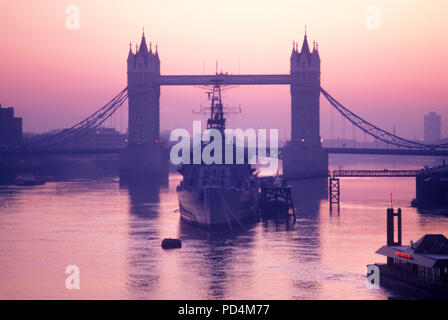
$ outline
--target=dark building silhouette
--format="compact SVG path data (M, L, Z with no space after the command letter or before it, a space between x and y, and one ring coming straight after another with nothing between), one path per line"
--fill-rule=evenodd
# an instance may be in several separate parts
M424 116L424 142L430 144L435 144L440 143L441 137L441 116L437 114L434 112L430 112L430 113Z
M0 145L4 145L8 146L20 144L22 141L22 118L14 117L14 109L10 107L8 108L2 108L0 103Z

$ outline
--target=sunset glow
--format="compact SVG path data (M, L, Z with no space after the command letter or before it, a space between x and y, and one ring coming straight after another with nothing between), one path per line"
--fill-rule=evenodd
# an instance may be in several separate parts
M18 116L23 117L24 130L39 132L71 125L97 109L126 85L126 59L130 40L134 44L139 41L143 26L150 42L159 46L162 74L191 74L214 73L217 60L219 70L236 74L283 74L289 72L289 58L293 40L301 42L306 24L310 42L318 41L322 64L322 86L341 102L371 121L389 130L396 124L398 133L410 138L423 136L422 117L432 110L442 115L442 136L447 134L447 106L448 94L445 88L448 81L448 40L445 20L448 4L443 1L366 1L362 0L334 1L207 1L21 1L3 0L0 5L2 49L0 63L0 102L5 106L14 106ZM284 86L249 87L237 88L228 95L227 104L242 104L244 114L232 117L231 122L234 126L273 127L280 129L281 136L290 133L289 88ZM205 98L201 89L188 87L164 88L161 97L161 130L192 124L191 109L196 109ZM80 8L80 30L68 30L65 25L66 16L65 9L72 3ZM375 5L380 11L380 29L366 29L367 7ZM329 106L321 100L322 136L328 138ZM173 117L170 125L167 120L168 115Z
M11 0L0 1L0 300L38 299L153 300L140 305L151 320L161 313L165 319L287 319L293 314L330 310L338 314L337 302L326 308L300 300L387 300L390 309L403 310L392 301L448 299L448 0ZM101 303L101 316L117 309ZM357 310L343 303L340 311ZM67 305L67 312L82 310Z

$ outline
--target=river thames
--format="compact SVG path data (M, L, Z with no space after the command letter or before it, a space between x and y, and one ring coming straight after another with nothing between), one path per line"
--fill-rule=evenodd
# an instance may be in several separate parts
M120 186L117 178L94 180L77 180L50 182L42 186L28 187L6 186L0 187L0 299L267 299L372 299L409 298L406 294L366 288L366 264L386 261L374 252L386 242L386 209L390 204L390 193L393 193L393 205L403 209L403 242L415 241L427 233L445 233L448 228L448 216L423 214L408 205L415 196L415 178L345 178L341 180L341 209L330 214L326 179L291 182L298 220L293 224L258 221L247 225L247 230L222 231L218 234L209 234L185 224L179 218L176 187L182 176L172 173L166 183L132 186ZM80 270L80 290L68 290L65 285L66 277L65 270L68 265L77 265ZM181 238L184 246L178 250L161 250L161 240L168 237ZM357 167L380 168L393 167L392 163L374 163L367 161ZM423 163L407 164L406 168L420 168Z

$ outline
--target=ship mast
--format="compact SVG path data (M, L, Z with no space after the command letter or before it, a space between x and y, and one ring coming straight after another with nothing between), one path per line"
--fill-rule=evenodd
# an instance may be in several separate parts
M213 86L212 92L208 92L209 100L211 100L211 108L210 117L207 121L207 129L216 129L223 132L225 128L225 123L226 119L224 118L224 114L222 102L221 91L221 87L218 83Z
M226 106L226 110L224 110L224 106L222 102L222 91L233 88L238 86L233 86L221 85L217 79L212 86L197 86L207 90L208 99L212 103L207 107L203 107L201 104L199 111L192 110L193 114L209 115L209 118L207 120L207 129L218 129L223 135L226 125L226 120L224 116L226 114L234 114L241 113L241 106L235 107L230 107Z

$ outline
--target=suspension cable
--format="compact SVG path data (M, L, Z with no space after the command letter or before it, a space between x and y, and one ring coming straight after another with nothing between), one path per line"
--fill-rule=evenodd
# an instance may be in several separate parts
M364 132L376 139L384 142L388 144L394 145L400 147L404 147L412 149L429 149L433 150L438 149L447 148L448 144L431 145L417 142L403 138L391 133L384 130L368 122L352 112L340 103L330 95L322 88L320 90L324 96L329 102L341 115L347 119L354 125Z
M66 129L56 134L45 137L26 143L23 147L32 148L47 148L68 143L96 129L115 113L127 99L127 86L111 100L102 107L86 118L80 121L68 129Z

